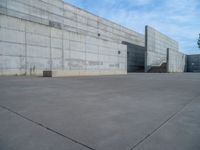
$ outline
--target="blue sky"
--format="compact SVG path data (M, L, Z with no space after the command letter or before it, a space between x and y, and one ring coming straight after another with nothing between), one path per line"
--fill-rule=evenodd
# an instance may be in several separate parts
M106 18L131 29L139 32L144 34L145 25L149 25L153 27L171 37L179 42L180 46L180 51L189 54L200 53L200 51L197 46L197 41L200 31L200 0L66 0L64 1L84 9L97 15Z

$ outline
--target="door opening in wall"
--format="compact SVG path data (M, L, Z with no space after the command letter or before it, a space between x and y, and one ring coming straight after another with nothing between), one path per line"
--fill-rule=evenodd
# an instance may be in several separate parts
M139 72L144 72L145 58L145 47L140 46L124 41L123 40L122 44L127 45L127 71L128 73Z

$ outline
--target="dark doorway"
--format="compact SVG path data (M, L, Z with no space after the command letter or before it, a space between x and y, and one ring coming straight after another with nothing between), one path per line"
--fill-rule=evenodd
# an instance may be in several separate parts
M123 41L122 44L127 45L127 71L128 73L135 72L144 72L145 58L145 47L144 47L130 43Z

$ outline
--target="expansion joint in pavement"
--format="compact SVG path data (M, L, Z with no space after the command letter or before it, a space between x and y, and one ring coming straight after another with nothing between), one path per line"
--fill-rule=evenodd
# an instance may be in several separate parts
M69 137L59 132L44 125L31 119L30 119L23 115L18 113L17 112L12 110L9 108L2 105L0 105L1 108L10 112L24 119L33 123L34 123L34 124L46 129L47 130L56 134L63 137L64 138L71 141L72 142L80 145L90 150L95 150L95 149L79 141Z
M145 141L149 138L160 129L171 120L178 114L181 112L190 104L197 98L200 97L198 96L200 95L196 96L189 100L188 102L183 105L183 107L182 107L168 118L168 119L161 123L158 127L148 134L133 146L130 150L134 150L136 148Z

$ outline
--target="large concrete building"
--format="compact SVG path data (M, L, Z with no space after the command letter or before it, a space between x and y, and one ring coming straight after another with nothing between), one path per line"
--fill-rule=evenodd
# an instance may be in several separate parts
M178 51L178 43L147 25L145 35L144 35L102 18L66 3L62 0L0 0L0 75L42 75L45 70L54 72L56 76L89 75L125 74L128 72L148 72L154 67L158 67L165 63L167 72L182 72L186 70L187 63L186 56Z

